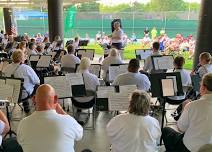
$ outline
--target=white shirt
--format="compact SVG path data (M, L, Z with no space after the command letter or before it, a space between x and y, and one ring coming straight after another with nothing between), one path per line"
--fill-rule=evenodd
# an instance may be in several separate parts
M150 88L151 83L150 83L149 79L146 75L136 72L138 73L126 72L128 73L121 74L116 77L113 83L113 85L137 85L137 87L138 89L148 91Z
M0 121L0 146L2 143L2 134L4 130L5 126L5 124L1 119Z
M35 72L30 66L23 64L19 65L21 64L10 63L12 64L7 65L3 70L2 72L6 75L4 76L11 77L11 75L14 75L15 78L22 78L24 79L24 83L23 85L26 90L29 94L32 94L35 85L40 83L40 81L36 73Z
M72 54L68 54L64 55L61 59L61 66L64 67L68 67L75 68L77 63L78 65L80 63L80 59L74 55Z
M29 57L31 55L37 55L38 54L36 50L35 49L31 50L29 48L28 53Z
M145 63L143 69L144 71L149 72L151 73L153 69L152 60L152 56L156 56L161 54L158 52L152 52L154 53L150 56L146 58Z
M184 110L180 118L177 123L178 128L182 131L185 132L183 140L185 146L192 152L197 152L200 148L202 146L206 144L212 144L212 98L212 94L207 94L203 96L200 99L190 103Z
M22 120L21 121L17 129L17 139L19 143L22 147L24 152L74 152L74 141L77 140L77 141L81 139L83 135L83 128L77 123L75 119L68 115L65 115L57 114L55 110L49 110L45 111L35 111L34 113L27 117Z
M105 80L108 70L109 70L109 66L112 64L122 64L123 62L120 57L109 56L105 58L102 63L103 77Z
M114 30L112 34L112 43L122 43L123 37L124 34L122 29L118 30L119 31L115 30ZM120 39L117 39L113 37L120 37Z
M176 69L175 72L180 72L182 82L182 86L184 87L188 87L192 85L190 73L184 69ZM185 99L186 91L188 90L184 90L184 95L183 96L179 96L169 97L170 99L175 100L181 100Z
M81 71L79 72L83 74L83 77L85 85L86 90L95 91L96 91L97 86L101 84L100 83L99 80L97 76L91 73L87 70L83 70L85 71Z
M202 78L205 74L210 73L212 73L212 64L207 64L202 66L201 66L198 71L200 77Z
M112 145L112 151L115 152L156 152L157 148L157 142L156 144L157 139L159 139L161 135L161 130L159 124L159 123L155 118L148 116L139 116L132 114L122 114L113 118L110 121L107 125L107 135L110 137Z

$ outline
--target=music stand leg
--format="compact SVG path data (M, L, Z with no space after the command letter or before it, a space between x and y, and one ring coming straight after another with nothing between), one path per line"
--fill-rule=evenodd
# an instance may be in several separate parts
M7 138L5 137L9 135L11 138L13 134L14 135L16 136L16 134L11 128L11 124L10 120L11 122L9 110L9 106L10 105L6 104L6 113L8 121L10 128L10 129L6 135L5 134L4 138Z
M166 98L163 98L162 112L162 117L161 128L161 132L164 127L164 121L166 112L165 107L166 102ZM160 141L160 145L162 145L162 137L161 135Z

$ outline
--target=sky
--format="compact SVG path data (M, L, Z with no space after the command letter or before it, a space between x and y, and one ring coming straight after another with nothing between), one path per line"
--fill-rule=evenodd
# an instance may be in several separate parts
M136 2L134 1L143 3L147 3L151 0L99 0L100 3L105 5L109 6L113 5L111 6L125 3L130 4L128 3L132 3ZM200 0L185 0L183 1L190 2L195 2L199 3L202 1Z

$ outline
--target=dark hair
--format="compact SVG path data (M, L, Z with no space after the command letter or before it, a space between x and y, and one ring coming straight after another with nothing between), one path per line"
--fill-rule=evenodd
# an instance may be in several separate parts
M207 63L210 63L211 61L211 54L208 52L204 52L200 54L200 59L202 59L206 60Z
M160 46L159 42L154 42L152 45L154 49L159 50Z
M69 54L76 52L75 51L75 50L74 46L70 44L69 46L68 44L67 50Z
M139 60L135 59L131 59L128 66L128 69L132 69L130 70L136 71L140 68L140 64Z
M185 65L185 60L183 56L177 56L176 58L175 56L174 63L178 68L183 68L184 63Z
M79 40L79 37L75 37L74 40L77 41Z
M208 91L212 91L212 84L211 86L212 82L212 73L207 73L209 74L206 74L203 76L202 83L207 89Z
M38 52L42 52L43 46L39 45L38 45L36 49Z
M36 44L31 42L29 44L29 49L32 49L32 46Z

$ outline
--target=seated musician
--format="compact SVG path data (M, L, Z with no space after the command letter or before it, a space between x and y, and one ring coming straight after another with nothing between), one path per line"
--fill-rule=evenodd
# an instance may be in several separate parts
M12 57L13 63L10 64L5 67L2 72L6 77L10 77L14 76L14 78L22 78L24 79L24 83L23 85L24 89L22 91L22 100L26 99L27 98L31 95L32 95L33 91L34 91L34 87L40 83L40 81L37 75L33 69L29 66L25 64L24 65L25 57L23 51L22 51L18 49L14 53L13 51ZM23 102L24 110L25 112L29 112L30 111L29 106L29 104L27 100Z
M112 64L122 64L123 62L120 56L119 55L118 50L114 48L112 48L109 54L109 56L104 59L102 63L103 76L102 76L104 80L109 81L108 78L108 74L109 66Z
M207 144L211 144L212 130L212 123L210 123L212 120L212 105L211 101L212 97L212 73L209 73L203 76L200 88L201 98L186 105L182 114L180 118L177 123L177 127L179 131L179 132L167 127L163 129L162 134L162 136L166 149L167 152L195 152L199 150L202 146Z
M184 100L185 102L185 96L189 86L191 86L191 78L189 72L188 72L184 69L183 68L184 63L185 65L185 61L184 57L180 56L177 56L174 60L174 72L180 72L182 83L183 88L184 92L184 95L180 96L169 97L167 98L167 102L171 104L181 104Z
M75 51L75 50L74 46L70 44L67 48L68 54L67 54L63 56L62 55L61 62L61 66L64 67L68 67L76 69L74 68L76 68L76 64L79 64L80 63L80 59L74 55Z
M2 144L2 138L3 140L2 136L4 136L10 129L9 123L7 119L7 118L4 113L0 110L0 145ZM0 147L0 151L1 151L1 147Z
M138 71L140 67L140 64L139 60L135 59L131 59L128 66L128 72L123 74L121 74L117 76L112 84L113 85L137 85L137 87L139 90L143 90L148 91L150 88L150 84L151 86L149 79L146 75L139 73Z
M161 130L159 124L159 122L154 118L150 116L149 117L150 103L150 99L151 97L146 92L142 91L136 91L132 93L132 95L130 101L129 109L129 113L121 114L111 119L106 128L107 132L107 134L110 138L112 145L112 151L117 152L156 152L157 150L157 139L159 139L161 135Z
M91 64L90 61L90 59L86 57L83 57L81 60L81 62L79 66L79 72L83 74L84 81L86 90L95 92L96 90L96 88L99 84L100 86L100 84L99 80L97 76L89 72L89 68Z
M201 78L207 73L212 73L212 66L211 61L212 57L211 57L210 53L206 52L204 52L200 54L199 59L199 64L197 68L198 69L193 70L191 74L191 75L198 74L199 74L200 78Z

